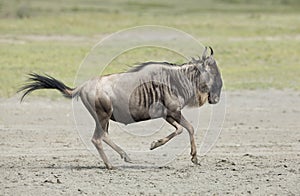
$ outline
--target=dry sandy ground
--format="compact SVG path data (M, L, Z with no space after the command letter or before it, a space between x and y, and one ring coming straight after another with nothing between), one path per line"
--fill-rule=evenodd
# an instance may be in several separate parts
M106 146L104 146L111 160L119 168L111 171L104 169L102 161L90 149L86 136L77 129L85 128L92 131L93 124L89 116L83 112L79 115L80 123L75 126L71 101L62 99L54 100L39 98L28 98L20 105L16 97L9 99L0 99L0 179L1 187L0 195L147 195L296 195L300 195L300 93L288 90L281 91L273 90L261 91L227 92L226 115L222 131L216 144L212 150L201 158L201 166L193 165L190 160L187 135L183 132L174 143L166 144L163 148L154 150L159 154L149 154L148 149L152 140L168 134L173 129L169 127L157 133L141 136L133 130L135 126L130 126L134 133L132 138L125 133L125 127L112 122L110 133L113 140L127 150L134 160L139 160L132 164L124 164L119 157ZM197 134L197 143L200 147L206 126L204 122ZM173 153L181 152L174 160L163 166L158 166L162 161L169 160L168 155ZM139 123L136 127L148 129L150 124ZM202 111L201 116L205 119L208 114ZM87 130L87 137L93 132ZM209 106L199 109L205 111Z

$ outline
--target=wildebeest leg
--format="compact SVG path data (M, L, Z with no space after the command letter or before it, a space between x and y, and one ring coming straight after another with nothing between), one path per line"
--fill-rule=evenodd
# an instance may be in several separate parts
M112 106L112 104L109 98L103 94L99 97L98 105L96 105L96 110L98 117L99 120L103 130L102 140L107 144L120 155L122 159L124 159L125 162L132 162L126 152L117 145L109 138L108 133L109 120L111 117L113 111Z
M108 136L107 132L104 133L103 141L107 144L118 153L121 157L126 162L132 163L132 161L125 151L113 142Z
M107 157L104 152L102 143L103 135L103 131L98 131L103 128L96 127L92 140L92 142L95 146L99 153L107 169L113 169L113 167L110 162L109 162Z
M88 96L88 95L82 92L81 99L83 103L90 113L94 119L96 124L96 127L92 138L92 142L96 148L105 165L107 169L113 169L113 167L110 162L109 162L107 157L104 152L102 142L103 135L104 131L101 124L106 124L105 123L105 120L108 122L108 119L102 119L102 123L99 121L98 116L95 110L96 110L96 106L94 106L97 104L95 100L91 99L89 101ZM90 104L94 102L95 105L92 106L92 104Z
M171 117L167 117L166 120L169 123L176 128L176 131L175 131L166 137L163 138L156 141L154 141L151 143L150 150L152 150L158 147L163 145L169 141L170 140L177 135L181 134L183 130L183 127L179 124Z
M190 138L191 152L191 157L192 155L191 161L195 164L200 164L197 159L197 153L195 141L194 136L194 129L192 125L185 119L183 115L181 115L180 125L181 125L185 128L186 128L189 134Z

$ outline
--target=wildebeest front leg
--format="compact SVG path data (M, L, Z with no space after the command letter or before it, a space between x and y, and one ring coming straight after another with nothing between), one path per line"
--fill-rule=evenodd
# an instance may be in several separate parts
M192 125L181 115L180 125L181 125L185 128L186 128L189 134L190 138L191 152L191 157L192 155L191 161L195 164L199 164L200 166L200 164L197 159L197 153L195 141L194 136L194 129Z
M151 143L150 150L152 150L158 147L163 145L169 141L170 140L177 135L181 134L183 130L183 127L179 124L171 117L167 117L166 120L169 123L176 128L176 131L175 131L166 137L163 138L156 141L154 141Z

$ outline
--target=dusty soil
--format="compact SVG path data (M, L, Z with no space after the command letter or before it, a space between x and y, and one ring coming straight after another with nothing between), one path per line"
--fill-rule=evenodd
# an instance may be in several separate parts
M211 151L201 158L201 166L193 165L190 160L189 147L181 149L183 144L188 145L188 139L186 133L177 137L183 138L180 145L175 142L167 144L162 149L156 149L156 153L165 150L170 153L160 154L153 156L145 150L145 153L136 153L137 149L148 149L153 138L158 139L173 130L169 127L166 131L160 131L155 137L135 134L132 138L121 134L122 126L115 123L111 125L110 134L113 140L124 148L137 162L133 164L126 164L121 161L118 155L105 146L107 153L117 169L110 171L106 170L98 156L92 151L85 136L78 130L86 127L87 130L93 130L93 123L86 113L82 112L82 122L75 126L71 101L62 99L54 100L43 98L27 98L24 103L19 104L18 97L7 99L0 99L0 148L1 152L0 171L1 195L80 195L210 195L300 195L300 93L289 90L280 91L274 90L257 90L240 92L227 92L226 115L222 131L216 144ZM168 157L174 150L181 153L172 161L165 165L158 165L164 157ZM199 147L204 132L199 130L196 139ZM206 125L199 125L199 129L205 129ZM138 127L146 126L150 125L140 123ZM91 131L87 131L89 137Z

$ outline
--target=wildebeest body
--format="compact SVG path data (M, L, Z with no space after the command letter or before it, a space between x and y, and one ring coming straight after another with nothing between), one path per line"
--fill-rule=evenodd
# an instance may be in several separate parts
M192 161L194 163L198 163L194 135L194 130L191 124L182 116L181 110L186 106L201 106L207 101L213 105L219 101L222 85L222 79L216 63L213 57L213 52L211 48L211 55L207 57L206 54L207 49L206 47L201 59L194 59L190 62L181 65L177 65L164 62L148 62L140 65L127 72L92 78L77 88L72 89L50 76L43 76L36 74L30 74L31 83L24 86L21 90L25 90L22 99L29 93L38 89L57 89L66 97L71 98L79 96L86 107L96 122L96 127L92 141L97 149L107 168L113 168L103 150L102 141L106 143L120 154L125 161L131 161L128 155L108 137L109 119L126 124L157 118L163 118L177 130L166 137L156 141L152 142L150 149L154 149L164 144L177 135L181 133L184 127L189 133L190 137Z
M111 99L113 111L112 120L113 120L127 124L139 121L162 117L165 118L175 112L182 109L187 105L197 105L199 99L200 93L202 93L201 97L207 97L206 92L202 92L197 88L201 82L200 79L200 70L192 62L178 66L172 64L155 62L148 62L146 66L142 64L143 69L136 70L121 74L108 76L104 80L100 80L99 86L113 86L113 88L109 87L104 90ZM113 85L107 85L107 82L111 83Z

